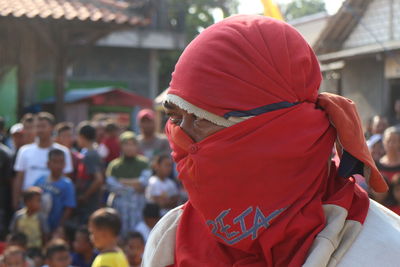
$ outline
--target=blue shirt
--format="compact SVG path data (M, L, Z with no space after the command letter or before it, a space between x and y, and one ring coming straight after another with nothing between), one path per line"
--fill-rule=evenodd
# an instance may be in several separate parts
M52 232L58 227L63 214L65 208L72 208L76 207L75 189L73 184L71 180L66 177L62 177L56 181L51 181L49 177L43 176L36 181L34 185L39 187L43 189L42 202L42 209L47 217L49 227Z
M89 263L85 262L83 256L75 252L73 252L72 254L71 252L72 261L72 265L78 267L91 267L92 264L94 260L98 254L99 253L93 252L93 255Z

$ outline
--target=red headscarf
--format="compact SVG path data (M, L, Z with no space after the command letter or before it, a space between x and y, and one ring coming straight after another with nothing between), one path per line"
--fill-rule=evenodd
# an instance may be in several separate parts
M343 120L334 118L316 105L321 77L317 60L313 52L298 32L286 23L259 16L235 16L214 25L203 31L186 49L177 63L168 94L175 95L195 106L222 117L253 117L222 130L196 143L178 126L168 123L166 129L173 151L173 156L177 164L180 178L189 194L189 201L185 206L178 227L176 249L176 266L301 266L314 239L325 226L325 218L322 207L323 203L339 205L348 211L348 219L364 221L368 208L368 196L356 186L353 179L339 178L335 164L329 169L328 164L337 134L329 119L337 120L338 125ZM372 161L367 160L369 156L362 151L360 158L372 173L379 190L384 190L385 185L380 183ZM341 144L351 157L353 150L366 145L361 140L351 142L342 137ZM324 97L320 106L331 108L334 102Z

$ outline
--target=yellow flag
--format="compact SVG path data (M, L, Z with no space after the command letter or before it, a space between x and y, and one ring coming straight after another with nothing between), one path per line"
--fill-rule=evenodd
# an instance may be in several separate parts
M280 11L278 6L271 0L261 0L262 3L264 7L264 15L267 16L275 18L275 19L284 20L282 15Z

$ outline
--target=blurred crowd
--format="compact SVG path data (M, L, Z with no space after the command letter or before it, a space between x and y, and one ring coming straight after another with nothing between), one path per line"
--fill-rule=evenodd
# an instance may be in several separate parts
M378 168L385 179L389 186L389 191L385 193L378 193L368 189L362 177L358 176L355 177L357 182L365 189L369 192L371 198L400 215L400 99L395 101L394 108L394 116L390 118L376 115L369 119L366 124L365 131L365 135L368 147L375 162Z
M145 244L151 230L160 218L169 210L187 201L186 193L176 178L175 167L171 158L169 143L165 136L156 132L155 112L144 108L137 114L136 121L140 129L138 133L122 127L105 114L95 115L91 121L85 121L75 125L69 122L56 123L54 116L49 113L25 114L18 123L8 129L4 128L4 120L0 118L0 252L0 266L82 266L102 266L107 260L102 252L113 252L112 261L127 259L129 266L140 266ZM100 263L98 254L104 257Z
M96 115L91 121L85 121L75 125L69 122L56 123L53 115L46 112L35 114L25 114L19 122L8 129L4 128L4 120L0 118L0 252L0 266L75 266L80 267L104 265L107 261L115 262L127 260L126 266L140 266L145 245L151 230L162 216L169 210L187 201L187 194L178 180L174 164L170 156L171 151L166 137L156 132L155 112L144 108L138 113L136 120L140 130L136 133L119 125L105 114ZM373 116L365 125L365 136L368 147L377 166L389 185L390 190L386 193L377 193L369 189L362 175L354 175L355 181L369 193L371 198L400 215L400 100L396 100L394 108L396 114L391 118L380 116Z

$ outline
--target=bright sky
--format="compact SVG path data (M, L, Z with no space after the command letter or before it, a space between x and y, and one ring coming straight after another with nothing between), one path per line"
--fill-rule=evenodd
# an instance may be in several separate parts
M261 1L262 0L239 0L239 13L244 14L258 14L263 12L263 7ZM325 0L325 4L328 12L330 14L334 14L339 9L341 5L344 0ZM274 2L279 4L282 3L287 3L292 1L290 0L275 0Z

